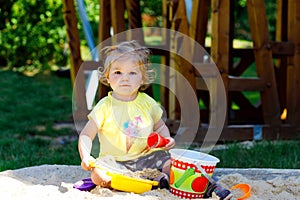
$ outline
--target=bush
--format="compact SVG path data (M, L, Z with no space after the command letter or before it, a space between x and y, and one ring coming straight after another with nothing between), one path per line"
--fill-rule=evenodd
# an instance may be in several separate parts
M51 65L65 65L69 56L64 54L64 46L66 42L66 33L62 13L62 5L60 1L50 0L18 0L12 4L11 7L7 6L6 9L1 11L3 13L5 24L2 28L0 35L0 56L3 63L12 68L13 67L18 68L19 71L37 69L47 69ZM8 4L12 2L2 2ZM4 13L8 13L5 16Z

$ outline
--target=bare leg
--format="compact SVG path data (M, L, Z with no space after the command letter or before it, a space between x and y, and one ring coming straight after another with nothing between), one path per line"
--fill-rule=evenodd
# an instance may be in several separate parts
M159 186L157 187L161 188L165 188L169 189L169 183L170 167L170 160L169 160L165 162L162 168L162 174L159 176L155 178L154 177L154 181L158 181L159 182Z
M91 178L94 184L99 185L102 187L110 188L111 182L111 177L106 174L106 172L97 168L92 169Z
M162 168L162 172L168 175L169 178L170 172L170 160L169 160L166 162L165 163Z

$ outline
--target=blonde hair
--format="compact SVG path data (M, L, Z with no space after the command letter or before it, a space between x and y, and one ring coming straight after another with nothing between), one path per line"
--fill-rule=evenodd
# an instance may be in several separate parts
M139 63L139 67L142 73L142 84L140 88L140 90L144 90L145 89L153 82L155 78L155 74L153 69L150 69L150 60L149 62L150 51L148 48L144 47L141 46L137 41L133 40L132 41L128 41L122 42L116 45L104 47L100 52L100 56L103 64L101 68L100 66L98 69L99 80L104 84L108 86L109 86L109 84L107 80L108 76L111 66L112 63L121 58L127 58L135 60Z

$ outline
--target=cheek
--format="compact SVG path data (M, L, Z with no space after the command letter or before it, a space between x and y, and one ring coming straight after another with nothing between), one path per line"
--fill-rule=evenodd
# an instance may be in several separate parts
M107 79L109 83L116 82L118 80L118 76L117 76L113 74L111 74Z
M137 77L135 78L135 82L138 84L143 84L143 80L142 76Z
M140 81L143 81L143 77L142 74L138 74L140 75L137 77Z

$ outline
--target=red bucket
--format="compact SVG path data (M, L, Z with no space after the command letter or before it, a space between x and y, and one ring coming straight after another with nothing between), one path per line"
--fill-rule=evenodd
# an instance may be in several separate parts
M206 191L209 181L201 173L195 164L199 163L208 175L209 174L211 177L217 164L220 160L217 158L208 154L202 153L197 151L182 149L170 149L171 157L170 182L170 189L172 194L181 198L193 199L198 198L202 198Z

